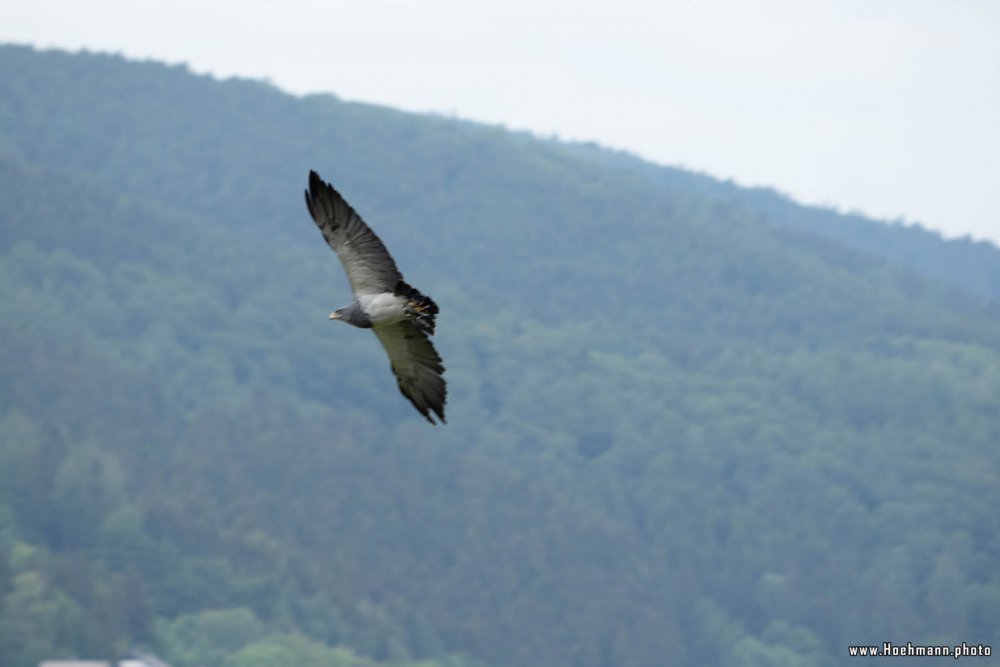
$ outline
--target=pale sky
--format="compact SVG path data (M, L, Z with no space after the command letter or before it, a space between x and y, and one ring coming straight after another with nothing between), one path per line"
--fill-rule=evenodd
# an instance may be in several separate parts
M283 0L197 0L1 0L0 41L111 52L189 65L194 71L266 79L291 93L331 92L344 99L371 102L418 112L436 112L570 140L585 140L629 151L659 164L687 167L744 185L770 185L804 203L830 205L884 219L902 218L956 236L968 234L1000 243L1000 0L614 0L472 2L468 0Z

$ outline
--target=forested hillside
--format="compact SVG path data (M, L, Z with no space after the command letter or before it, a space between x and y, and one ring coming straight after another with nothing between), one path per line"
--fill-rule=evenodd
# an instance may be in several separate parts
M624 153L609 151L598 146L587 144L568 147L579 157L642 175L654 186L678 193L731 202L771 223L805 230L835 240L896 265L945 282L985 299L995 301L1000 297L1000 255L994 244L969 238L943 240L941 235L915 223L896 220L889 223L873 220L853 211L844 213L829 207L812 207L799 204L771 188L744 188L687 170L651 164Z
M997 644L1000 634L1000 286L1000 251L990 244L943 240L928 232L800 206L772 192L751 191L590 146L568 145L453 119L412 115L324 96L293 97L260 82L197 77L182 67L0 45L0 665L32 667L46 657L110 657L138 644L182 667L299 665L440 667L842 664L852 644ZM350 297L341 269L309 219L301 199L310 167L338 186L391 248L408 279L441 305L437 340L450 382L449 425L433 429L401 398L375 337L326 319Z

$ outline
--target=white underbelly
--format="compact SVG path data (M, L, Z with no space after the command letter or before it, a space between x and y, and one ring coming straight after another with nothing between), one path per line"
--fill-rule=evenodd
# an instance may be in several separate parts
M404 307L406 298L389 293L370 295L359 297L358 301L373 324L392 324L405 318Z

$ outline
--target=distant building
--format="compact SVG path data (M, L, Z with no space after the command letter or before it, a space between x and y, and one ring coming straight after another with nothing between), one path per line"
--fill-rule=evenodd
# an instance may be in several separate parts
M38 667L170 667L169 665L158 658L150 654L140 654L136 657L122 660L117 662L101 660L48 660L40 662Z
M119 662L118 667L171 667L169 664L152 654L137 648L134 648L130 651L131 659Z

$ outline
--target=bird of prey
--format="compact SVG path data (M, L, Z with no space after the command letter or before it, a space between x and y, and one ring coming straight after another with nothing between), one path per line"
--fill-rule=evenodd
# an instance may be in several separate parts
M386 351L401 392L430 423L435 424L434 415L445 424L444 410L447 392L442 361L429 338L434 334L438 308L434 301L406 283L391 256L379 238L336 190L314 171L309 172L309 189L305 192L306 204L310 214L328 244L336 253L344 268L353 292L353 302L330 313L330 320L340 320L357 327L372 329Z

